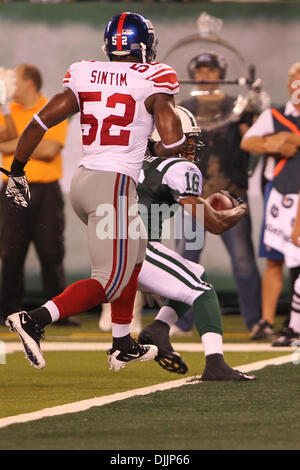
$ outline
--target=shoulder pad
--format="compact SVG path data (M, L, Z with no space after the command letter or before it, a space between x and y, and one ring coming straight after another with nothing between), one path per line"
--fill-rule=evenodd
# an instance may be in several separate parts
M163 92L168 92L174 94L179 92L179 85L177 75L175 70L170 66L162 63L156 62L144 64L140 63L133 64L130 68L136 71L143 78L147 80L152 83L154 88L158 88L157 89L158 94L160 90Z
M72 64L71 64L68 69L64 77L63 82L64 85L69 84L71 79L78 70L80 67L81 62L77 62Z
M162 63L157 63L155 64L151 64L152 66L146 79L154 83L154 87L159 89L160 88L167 88L173 91L179 91L179 85L176 71L172 67Z

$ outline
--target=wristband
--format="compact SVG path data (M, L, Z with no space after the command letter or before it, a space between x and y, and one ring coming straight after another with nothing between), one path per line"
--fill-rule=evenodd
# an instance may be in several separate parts
M2 104L1 107L1 111L3 115L3 116L10 115L10 108L8 104Z
M40 126L44 131L48 131L49 129L40 118L37 114L36 115L35 113L33 117Z
M166 149L171 149L180 145L185 141L186 137L184 134L183 137L178 141L172 144L169 144L167 145L162 142L163 147Z
M239 196L231 192L229 192L230 196L234 198L238 203L240 205L246 202Z
M26 164L26 162L21 162L15 158L14 159L11 166L11 175L14 176L23 176L24 174L24 168Z

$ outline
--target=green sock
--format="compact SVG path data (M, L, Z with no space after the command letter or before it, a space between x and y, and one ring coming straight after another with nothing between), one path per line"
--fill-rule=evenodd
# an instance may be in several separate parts
M218 299L215 289L212 286L211 290L205 291L198 296L194 302L193 305L195 319L195 323L197 330L201 336L206 333L210 332L217 333L221 335L223 334L222 317ZM189 310L190 306L185 303L173 300L167 299L165 305L173 308L176 312L179 318L181 317ZM205 272L200 278L207 283L207 277Z
M223 334L222 317L218 299L217 295L213 287L212 289L203 293L195 300L193 304L195 319L196 327L201 337L204 333L212 332L217 333L221 335Z
M165 306L168 306L174 309L176 312L179 318L180 318L189 310L190 306L190 305L178 301L167 299L165 303Z

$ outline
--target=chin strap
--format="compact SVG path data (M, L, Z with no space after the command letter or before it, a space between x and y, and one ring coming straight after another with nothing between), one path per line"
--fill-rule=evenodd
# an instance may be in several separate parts
M145 63L146 63L146 49L147 49L145 44L144 43L140 43L141 48L142 52L142 62Z

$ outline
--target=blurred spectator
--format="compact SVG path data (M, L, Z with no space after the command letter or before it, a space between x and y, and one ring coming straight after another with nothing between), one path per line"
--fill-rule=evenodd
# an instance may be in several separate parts
M297 88L292 86L293 82L300 79L300 63L295 63L288 72L288 81L287 85L290 98L284 106L277 108L270 108L265 110L245 135L242 141L241 146L244 150L268 156L273 155L273 159L268 158L268 165L271 164L269 180L265 192L265 208L269 203L269 198L276 190L287 198L290 193L298 195L300 167L298 163L300 159L300 154L298 148L300 144L300 105L295 102L293 96L297 98ZM267 258L267 262L263 280L263 306L262 319L254 328L254 339L273 338L275 334L274 327L275 317L278 300L281 293L283 282L282 270L284 255L278 248L264 243L266 232L266 224L263 222L260 253ZM294 291L295 282L299 274L299 267L295 266L290 268L291 284L291 291Z
M18 134L13 120L11 116L10 109L8 103L11 99L15 91L16 87L16 79L17 79L15 71L11 69L5 69L4 67L0 67L0 104L1 102L0 110L4 119L3 125L0 125L0 142L16 138Z
M264 213L261 230L259 249L259 257L265 258L266 262L262 280L262 318L254 327L252 333L252 339L257 340L262 339L273 340L275 335L274 322L279 299L283 288L283 275L284 257L282 253L275 249L265 245L264 241L265 227L265 221L266 209L270 193L273 186L273 174L275 163L273 157L268 157L264 173L264 176L267 181L264 188Z
M300 334L300 189L298 194L294 192L284 196L285 201L289 200L289 205L282 203L280 209L282 218L285 222L284 226L288 229L285 233L290 235L290 240L294 245L292 250L285 241L284 246L282 250L285 256L285 259L288 266L293 266L292 275L293 286L292 284L291 299L289 313L289 320L286 327L282 331L278 338L272 342L272 346L292 346L296 339L295 346L299 346ZM298 150L293 159L297 160L298 174L300 169L300 153ZM286 173L286 177L290 171L290 176L294 171L296 165L291 165ZM298 177L298 187L300 188L300 180ZM300 138L297 146L300 147ZM274 240L270 241L271 247ZM272 217L272 212L268 215ZM291 200L294 203L291 205ZM277 197L275 193L274 198Z
M5 105L1 105L0 110L1 113L3 117L3 121L4 121L2 125L0 125L0 142L4 142L8 140L17 138L17 131L13 120L12 119L9 106L6 103Z
M200 165L203 176L203 197L207 197L211 194L222 189L230 191L240 196L247 202L249 153L240 149L240 140L253 121L253 112L246 112L242 114L238 122L225 122L218 127L208 128L207 123L216 121L216 116L223 117L230 115L235 98L227 95L215 84L200 85L200 94L180 103L195 115L202 130L203 138L206 145L203 150L203 154ZM254 250L251 235L251 219L249 214L242 219L236 226L229 230L224 232L221 236L231 260L234 278L237 286L240 310L245 324L250 331L261 318L261 280L256 264ZM218 80L225 78L227 65L225 58L218 54L210 53L202 53L190 61L188 68L191 78L198 80ZM192 309L178 321L171 331L171 335L180 334L191 329L194 323ZM200 250L187 250L182 246L178 246L178 250L183 257L195 262L199 262ZM187 240L183 240L184 245Z
M64 204L59 182L62 175L62 166L61 151L64 145L67 131L67 123L65 122L49 130L33 154L31 160L27 167L26 175L29 182L32 199L29 209L19 210L9 206L8 200L5 194L6 184L3 185L0 193L1 215L0 240L2 264L1 294L0 303L2 320L12 313L21 310L24 291L24 262L31 242L33 242L40 260L45 297L50 298L62 292L66 285L63 265L64 251ZM42 80L40 71L32 65L23 64L16 68L17 79L14 100L9 106L11 115L17 129L18 135L21 134L34 115L46 104L47 100L41 92ZM9 171L19 138L10 138L0 144L0 152L2 152L2 166ZM0 116L0 126L4 116Z

